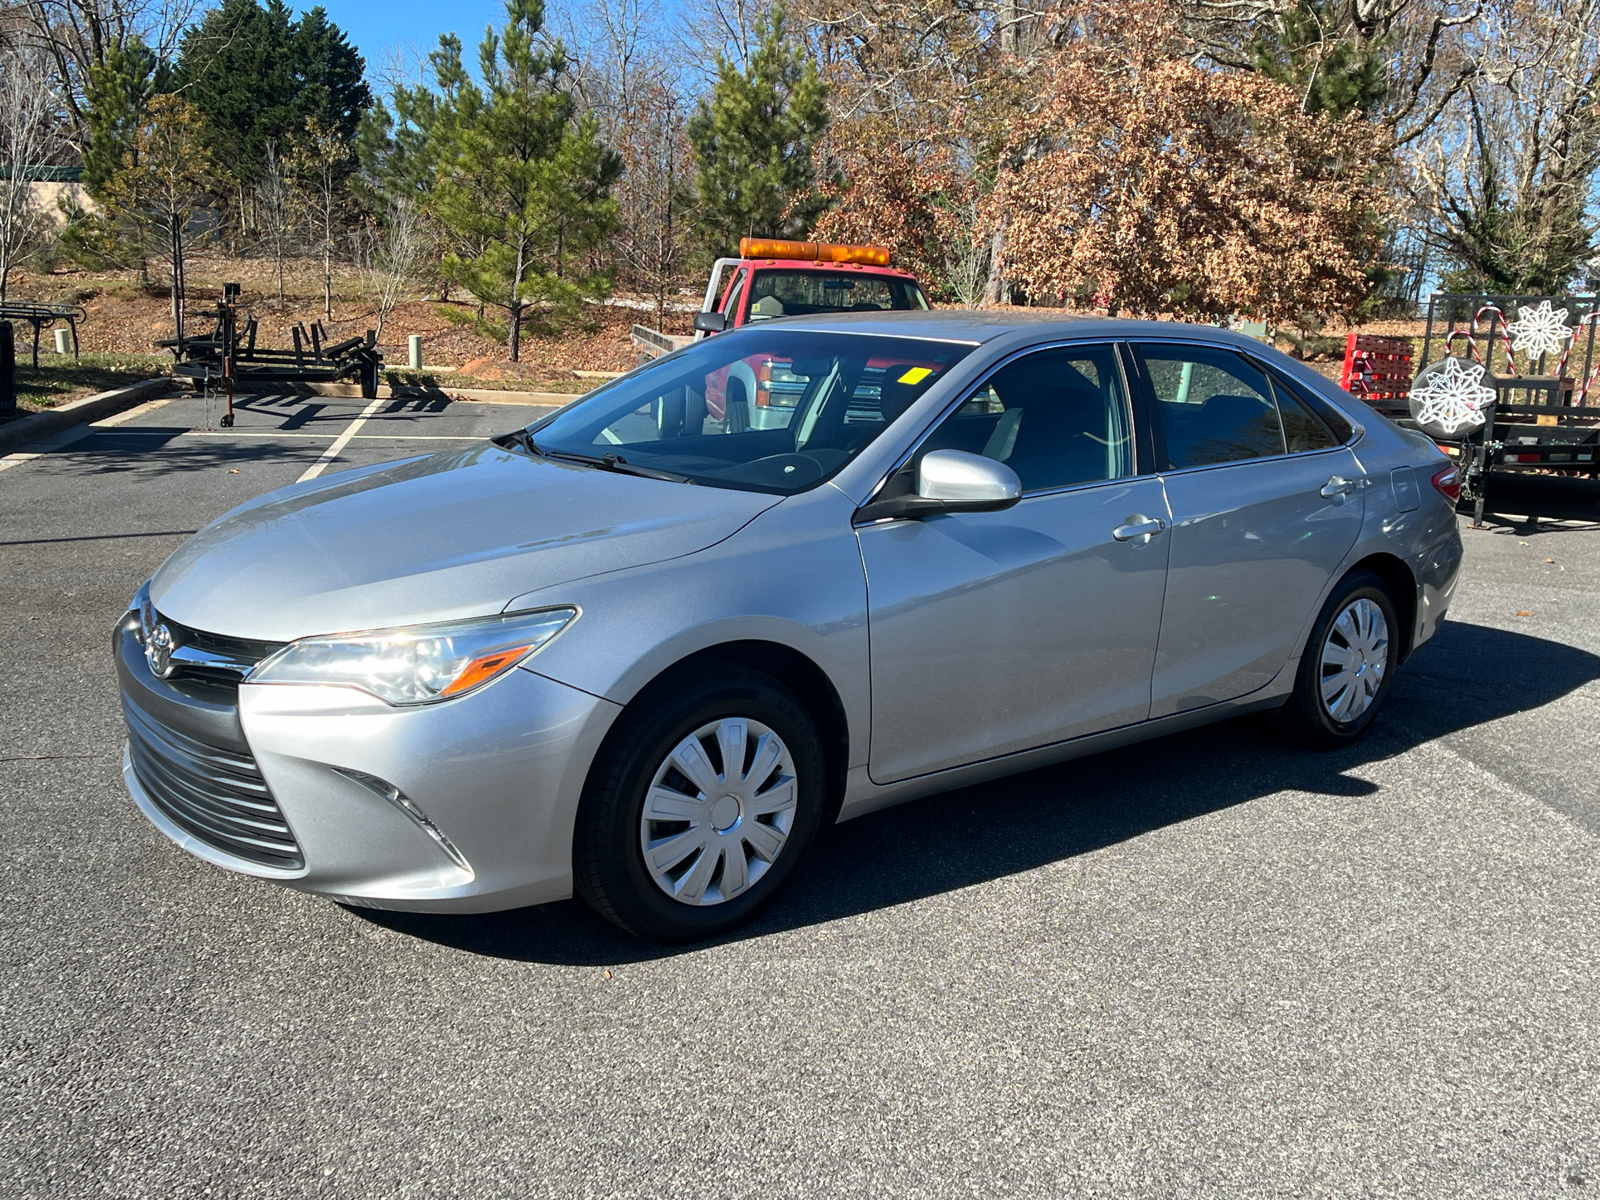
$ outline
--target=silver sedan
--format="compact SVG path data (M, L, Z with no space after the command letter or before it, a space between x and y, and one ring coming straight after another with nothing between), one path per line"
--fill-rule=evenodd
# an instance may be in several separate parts
M174 842L217 865L360 906L469 913L579 896L638 936L678 941L712 936L745 920L784 885L821 826L906 800L1256 710L1274 710L1285 733L1315 748L1349 744L1374 722L1398 666L1440 626L1460 569L1453 466L1426 438L1398 429L1285 356L1224 331L1171 324L949 312L776 321L703 341L642 368L533 425L456 452L356 469L268 494L217 519L180 548L140 591L114 637L129 736L123 776L139 809Z

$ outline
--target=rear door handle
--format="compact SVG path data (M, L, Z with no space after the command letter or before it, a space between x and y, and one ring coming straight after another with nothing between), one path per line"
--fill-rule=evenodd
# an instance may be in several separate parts
M1115 528L1111 534L1115 540L1126 542L1132 541L1140 545L1148 543L1153 536L1163 531L1166 525L1161 519L1149 517L1142 514L1134 514L1127 518L1125 523Z
M1350 494L1356 490L1357 484L1338 475L1333 475L1320 490L1320 495L1324 498L1331 498Z

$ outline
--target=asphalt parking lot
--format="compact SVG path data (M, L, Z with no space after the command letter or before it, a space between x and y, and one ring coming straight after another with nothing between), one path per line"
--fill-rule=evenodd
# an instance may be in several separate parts
M353 911L216 869L174 848L138 815L120 784L122 730L108 632L136 587L190 532L239 501L307 474L451 447L523 423L532 413L512 405L295 398L251 400L228 431L214 402L189 396L135 410L53 449L0 460L0 825L8 860L0 922L0 1194L17 1196L952 1197L1550 1196L1600 1194L1600 525L1501 522L1466 534L1467 575L1445 631L1400 672L1379 727L1352 750L1322 756L1280 747L1258 719L1245 719L871 815L835 829L770 914L725 942L668 952L633 941L573 902L484 917L444 918Z

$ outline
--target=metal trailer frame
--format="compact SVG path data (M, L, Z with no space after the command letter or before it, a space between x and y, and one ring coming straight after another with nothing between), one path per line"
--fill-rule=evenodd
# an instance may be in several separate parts
M1423 345L1417 360L1417 372L1446 355L1468 353L1486 367L1484 381L1498 396L1482 427L1458 441L1439 443L1460 465L1464 499L1472 502L1474 524L1481 524L1492 471L1545 470L1600 476L1600 344L1600 297L1585 294L1513 296L1478 293L1437 293L1429 299ZM1544 303L1566 311L1573 334L1565 353L1518 360L1505 326L1523 309Z
M332 344L326 344L327 333L315 320L308 330L299 322L291 329L293 349L270 349L257 346L258 321L248 316L241 326L238 283L227 283L212 315L216 324L209 335L197 338L181 336L156 343L175 353L174 375L189 378L201 389L219 384L227 390L228 410L222 424L232 425L232 403L235 387L291 387L297 384L358 379L362 399L375 399L384 362L373 331Z

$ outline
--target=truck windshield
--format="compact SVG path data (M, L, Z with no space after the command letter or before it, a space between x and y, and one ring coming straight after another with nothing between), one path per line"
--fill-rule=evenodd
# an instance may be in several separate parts
M750 304L747 320L751 322L785 316L854 311L923 310L929 306L920 288L912 281L890 276L881 276L852 272L813 269L809 270L757 270L751 277Z
M698 484L791 495L831 477L974 348L968 344L854 334L792 331L779 326L740 330L711 338L650 365L529 428L529 451L616 463L668 473Z

